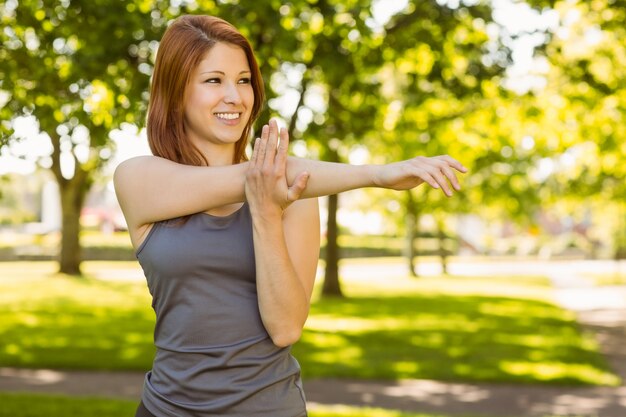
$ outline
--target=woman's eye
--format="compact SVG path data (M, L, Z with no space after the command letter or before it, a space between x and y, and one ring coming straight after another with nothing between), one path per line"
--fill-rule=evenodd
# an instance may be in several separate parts
M249 78L242 78L244 79L240 79L239 83L242 84L249 84L251 83L251 79Z
M220 81L220 79L218 78L211 78L206 80L205 79L205 83L219 83Z

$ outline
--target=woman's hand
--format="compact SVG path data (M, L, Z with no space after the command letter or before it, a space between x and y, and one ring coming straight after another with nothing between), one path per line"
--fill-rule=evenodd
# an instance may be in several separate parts
M309 176L307 172L299 173L290 187L288 184L286 174L287 156L289 140L287 129L281 129L279 134L276 120L270 120L269 125L263 127L261 137L256 139L246 175L245 186L245 195L253 213L266 217L278 216L282 218L282 213L290 204L299 199L307 184ZM280 135L280 143L277 142Z
M415 187L425 182L435 188L441 188L448 197L452 196L452 191L450 185L456 190L460 190L460 186L455 174L454 170L465 174L468 170L459 162L446 154L441 156L429 157L420 156L409 160L378 166L374 181L377 187L387 188L397 190L407 190Z

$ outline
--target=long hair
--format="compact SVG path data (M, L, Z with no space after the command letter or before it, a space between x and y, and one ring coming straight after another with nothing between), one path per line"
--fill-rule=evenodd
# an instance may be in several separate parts
M149 145L153 154L183 164L201 166L209 163L199 150L187 138L184 127L184 106L187 89L192 73L205 55L216 43L221 42L240 47L245 52L251 72L251 83L254 94L254 102L250 117L243 131L240 139L236 142L233 163L239 163L246 160L245 150L252 125L261 111L264 100L264 87L262 77L250 43L233 25L217 17L202 15L183 15L174 20L165 32L158 48L150 92L147 122L147 133Z

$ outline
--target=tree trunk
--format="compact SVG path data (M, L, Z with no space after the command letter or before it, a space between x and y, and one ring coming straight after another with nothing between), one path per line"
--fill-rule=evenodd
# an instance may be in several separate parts
M337 220L336 219L338 204L338 195L330 195L328 198L328 215L327 228L326 259L325 273L322 291L322 296L326 296L343 297L339 279L338 268L339 253Z
M80 265L82 260L81 254L80 236L80 214L83 204L85 195L84 184L80 183L79 179L76 175L72 180L66 182L60 186L62 213L62 226L61 245L59 257L59 272L72 275L81 275Z
M407 195L406 204L405 231L405 236L406 240L405 245L405 255L409 272L412 277L418 277L417 266L417 259L418 251L416 246L418 223L419 218L416 203L410 190L405 194Z
M439 252L441 262L442 272L444 275L448 275L447 266L447 262L448 252L446 246L446 236L444 230L444 225L442 220L438 219L437 221Z
M81 275L80 265L82 260L81 253L80 236L80 213L83 206L86 195L90 185L90 173L82 167L80 163L75 158L75 168L73 177L67 180L62 174L60 158L61 153L60 148L60 139L56 132L49 133L52 140L53 149L52 158L52 165L51 169L58 184L60 193L62 217L61 244L58 261L59 261L59 272L76 276Z
M626 258L626 203L622 202L618 203L618 213L617 226L615 235L614 240L615 244L614 255L614 260L619 261Z

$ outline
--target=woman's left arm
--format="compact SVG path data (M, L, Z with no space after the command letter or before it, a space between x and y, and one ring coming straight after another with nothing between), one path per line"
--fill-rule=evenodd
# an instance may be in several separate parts
M285 210L282 220L271 222L258 219L254 220L253 232L257 275L257 290L260 313L265 327L276 346L282 347L294 344L300 338L304 324L308 316L312 291L316 274L319 255L320 239L318 199L297 200Z
M245 192L252 216L253 236L255 255L257 290L260 313L264 325L275 345L282 347L293 344L299 339L308 314L319 254L319 210L317 198L298 200L306 186L309 177L305 174L298 176L290 188L285 180L288 139L285 131L281 131L281 141L277 152L277 137L266 132L256 142L246 175Z

